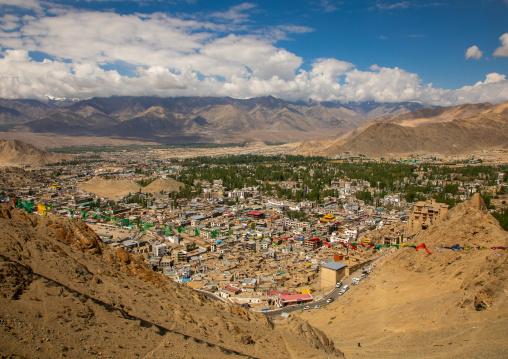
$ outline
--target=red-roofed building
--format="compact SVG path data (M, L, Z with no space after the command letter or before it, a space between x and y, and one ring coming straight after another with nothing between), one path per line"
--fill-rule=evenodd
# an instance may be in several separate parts
M242 289L229 285L227 285L223 288L227 291L234 294L237 294L242 292Z
M246 215L256 218L264 218L264 213L260 212L253 211L253 212L246 213L248 214Z
M285 290L281 291L277 290L271 290L267 292L267 294L270 298L271 297L279 295L290 295L291 293L289 291Z
M313 296L309 293L304 293L306 294L283 295L281 294L276 301L276 305L280 306L278 307L285 306L299 304L303 304L308 303L313 301Z

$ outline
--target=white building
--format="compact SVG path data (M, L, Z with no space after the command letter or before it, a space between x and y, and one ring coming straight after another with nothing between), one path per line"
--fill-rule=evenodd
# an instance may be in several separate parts
M356 241L356 240L358 236L358 230L356 229L346 229L344 232L345 237L347 242L352 241Z
M160 257L164 256L167 252L167 246L168 245L164 244L157 243L153 245L152 250L154 256L159 257Z
M170 242L174 244L178 244L180 243L180 239L179 236L165 236L164 238L165 240Z

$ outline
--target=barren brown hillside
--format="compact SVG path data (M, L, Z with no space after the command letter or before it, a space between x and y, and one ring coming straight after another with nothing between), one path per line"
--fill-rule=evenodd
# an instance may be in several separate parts
M355 129L339 136L332 140L328 138L305 143L295 148L295 152L311 155L319 155L331 157L340 156L346 152L366 155L374 158L422 153L449 155L469 153L480 150L496 148L506 148L508 141L508 102L496 105L490 103L465 105L440 108L430 108L420 109L413 112L367 122Z
M169 192L175 191L179 191L180 188L186 186L181 182L179 182L171 178L159 178L154 181L145 187L143 189L144 192L153 193L159 193L160 191Z
M470 201L461 204L449 212L447 219L415 237L411 243L417 245L424 243L429 247L431 254L422 249L417 251L412 248L401 248L374 268L372 275L328 307L301 315L312 324L326 332L345 353L347 357L362 358L504 358L508 356L508 346L504 337L508 329L507 266L508 253L503 250L477 249L476 247L508 246L508 235L494 218L484 210L479 196ZM456 243L473 249L453 250L435 247L452 246Z
M143 187L131 180L113 180L105 179L98 177L94 177L88 181L77 185L82 190L95 194L101 197L106 197L110 199L118 199L130 193L135 193Z
M500 105L493 105L490 103L480 103L478 104L467 104L456 106L433 108L427 108L419 109L415 111L394 116L384 119L379 119L378 121L394 123L398 124L402 126L415 127L423 124L432 123L450 122L454 120L465 119L473 116L477 114L492 111Z
M127 180L123 179L119 180L104 179L99 177L94 177L88 181L77 185L80 189L97 195L101 197L106 197L110 199L118 199L130 193L135 193L141 190L148 193L158 193L161 191L167 192L178 191L180 187L184 186L184 184L175 180L170 178L164 179L157 179L145 187L143 187L137 183L131 180Z
M19 140L4 140L0 139L0 166L6 166L27 165L38 166L70 159L71 157L66 155L49 153L30 144Z
M212 358L235 357L270 358L325 358L343 356L322 332L295 318L282 326L275 325L262 315L253 313L234 305L211 301L186 287L181 286L146 267L141 258L131 255L122 249L113 250L101 242L98 236L80 220L48 216L29 215L3 204L0 208L0 331L0 356L8 358L53 358L60 357L83 358Z

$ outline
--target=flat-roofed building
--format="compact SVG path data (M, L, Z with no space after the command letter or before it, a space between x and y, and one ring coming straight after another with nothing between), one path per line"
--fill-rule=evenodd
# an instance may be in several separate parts
M442 220L446 215L450 206L442 203L437 203L435 199L424 201L420 201L415 204L413 209L413 213L410 215L408 223L408 233L415 233L421 230L426 230L430 226Z
M334 286L343 278L349 275L349 269L347 265L343 263L339 262L332 261L332 262L327 263L321 267L320 280L320 284L322 289L330 288Z
M311 294L309 293L305 293L303 294L286 295L280 294L279 296L275 301L276 305L280 307L291 305L308 303L312 302L313 298Z

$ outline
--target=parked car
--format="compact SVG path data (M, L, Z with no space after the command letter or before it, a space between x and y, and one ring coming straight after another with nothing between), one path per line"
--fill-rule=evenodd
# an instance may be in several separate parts
M349 286L348 285L344 285L342 289L344 292L348 290L349 288Z
M318 309L321 307L319 305L315 305L314 308L314 309Z
M310 308L310 306L306 306L302 309L307 310L311 309Z
M329 298L329 300L328 298L326 302L329 303L333 302L335 300L333 298Z
M336 285L336 286L334 287L339 288L342 286L342 281L339 281Z

